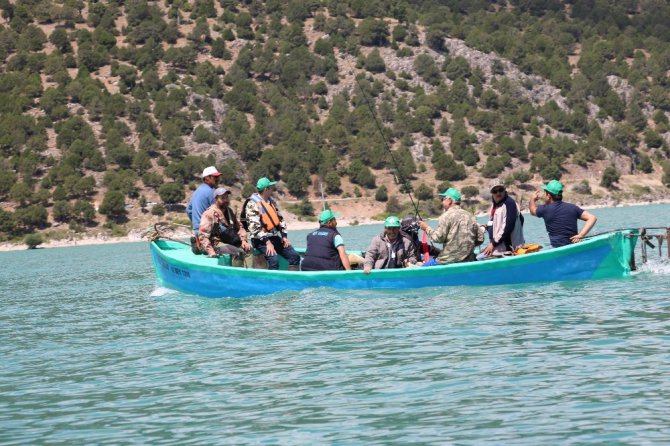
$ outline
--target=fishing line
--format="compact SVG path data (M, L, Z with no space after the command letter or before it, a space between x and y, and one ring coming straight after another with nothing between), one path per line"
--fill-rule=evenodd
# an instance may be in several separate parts
M396 176L398 181L405 189L415 210L415 214L418 219L421 219L418 204L418 198L416 203L411 192L412 188L407 178L405 178L400 169L396 158L390 148L383 131L381 124L378 119L375 111L358 77L356 77L355 80L364 99L371 114L382 139L384 147L390 156L395 168Z

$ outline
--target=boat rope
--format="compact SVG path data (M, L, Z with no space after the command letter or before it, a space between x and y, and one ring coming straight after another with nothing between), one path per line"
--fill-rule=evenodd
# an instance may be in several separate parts
M168 235L166 232L173 231L175 227L191 229L190 226L174 223L164 222L156 222L152 227L148 228L145 232L141 234L142 238L146 237L150 241L163 240L167 240L183 244L190 246L190 243L185 242L185 241L173 238Z
M398 162L392 151L384 134L382 126L364 88L360 82L360 80L357 76L355 79L359 89L372 116L380 135L385 149L389 154L395 169L395 174L397 182L401 184L401 189L405 189L405 191L409 197L415 211L415 215L419 220L421 219L418 204L418 196L416 203L412 194L412 186L408 179L403 175Z

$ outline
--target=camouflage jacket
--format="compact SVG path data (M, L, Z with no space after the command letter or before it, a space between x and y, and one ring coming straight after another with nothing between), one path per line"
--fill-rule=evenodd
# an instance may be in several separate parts
M224 210L220 209L216 204L212 205L202 214L198 233L198 237L203 250L208 255L215 255L217 246L221 241L216 234L215 226L221 224L228 226L232 223L233 227L237 230L238 234L242 240L246 240L246 231L242 228L233 211L228 206L225 211L228 215L224 216ZM231 223L229 219L233 220Z
M265 231L261 222L261 216L259 206L253 199L248 200L245 208L246 218L246 222L251 239L265 239L269 237L276 236L281 238L286 236L287 228L282 215L275 201L271 197L268 201L275 209L280 220L280 228L275 228L269 232ZM259 198L261 197L257 194L253 194Z
M447 209L439 218L437 229L428 228L427 233L432 242L443 243L443 248L437 258L438 262L443 264L470 261L474 260L474 250L475 246L481 244L484 239L483 231L481 231L473 215L457 206Z

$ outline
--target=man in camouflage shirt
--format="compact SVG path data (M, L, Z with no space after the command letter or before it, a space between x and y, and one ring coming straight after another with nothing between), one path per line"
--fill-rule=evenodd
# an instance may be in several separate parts
M300 256L291 245L286 234L286 225L272 196L276 182L271 181L267 178L260 178L257 183L258 192L254 194L246 201L242 219L248 230L253 248L261 252L268 263L268 269L275 270L279 268L279 254L289 262L289 270L299 270Z
M198 236L202 249L209 257L216 257L222 254L230 254L233 258L233 266L243 266L240 260L243 262L245 252L251 251L251 246L247 241L247 235L245 230L241 226L234 213L229 206L231 192L225 188L221 187L214 191L215 202L202 214L200 221ZM221 230L228 228L234 233L237 233L239 239L233 246L234 241L226 240Z
M474 248L483 242L484 236L478 225L474 216L460 207L461 195L456 189L450 188L438 195L442 198L442 204L445 211L439 218L437 229L433 230L428 224L422 221L419 224L433 242L442 243L443 248L436 260L441 264L475 261Z

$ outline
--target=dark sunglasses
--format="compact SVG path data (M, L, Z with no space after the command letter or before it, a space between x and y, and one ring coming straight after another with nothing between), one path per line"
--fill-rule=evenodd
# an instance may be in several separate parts
M504 193L505 189L503 188L495 188L491 191L493 194Z

